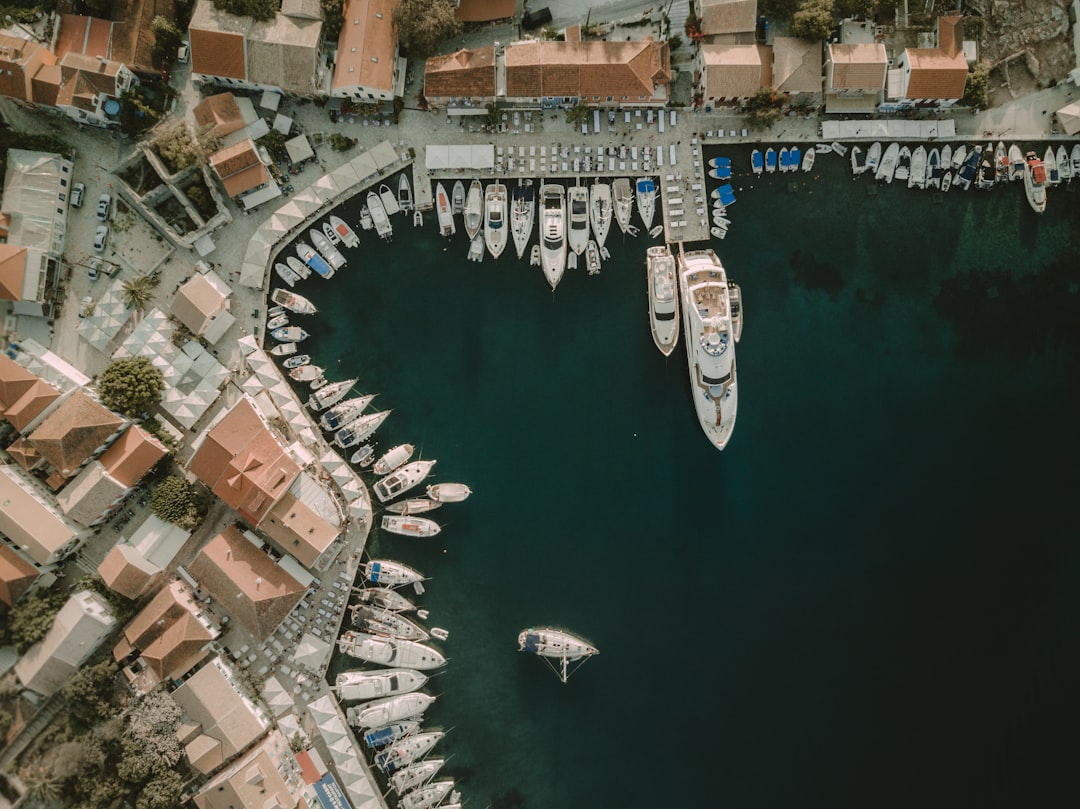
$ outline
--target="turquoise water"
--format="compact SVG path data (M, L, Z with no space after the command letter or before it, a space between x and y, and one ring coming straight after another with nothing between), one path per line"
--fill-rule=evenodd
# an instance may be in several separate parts
M1029 211L1020 188L934 195L850 178L846 160L826 154L811 176L736 177L731 235L713 245L743 292L746 326L738 348L741 408L734 437L723 454L711 449L693 416L682 344L667 360L653 346L647 322L643 238L608 237L612 257L598 278L570 270L553 296L539 271L508 252L497 262L469 263L463 232L447 247L431 222L417 231L399 214L389 246L367 232L338 277L299 288L320 306L310 353L335 378L357 375L379 408L395 411L377 435L380 451L407 440L437 462L435 480L467 482L475 495L432 514L444 527L441 536L423 542L374 532L368 550L418 567L432 578L421 601L451 636L442 646L452 660L428 690L440 696L426 723L453 729L438 749L472 807L924 807L1057 805L1070 782L1080 663L1075 527L1080 269L1080 195L1055 188L1042 218ZM602 650L563 685L536 659L516 653L516 633L530 624L565 624ZM730 149L736 167L750 164L746 149ZM358 221L357 200L344 206L347 221Z

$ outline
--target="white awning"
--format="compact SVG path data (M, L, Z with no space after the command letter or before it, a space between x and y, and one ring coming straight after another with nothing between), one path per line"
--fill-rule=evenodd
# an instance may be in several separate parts
M296 163L315 156L314 152L306 136L301 134L285 142L285 147L291 162Z
M488 144L484 145L427 145L426 150L426 165L428 169L466 168L471 169L491 169L494 165L494 146Z
M484 107L450 107L446 109L447 116L482 116L488 114L488 110Z
M267 109L276 111L278 109L281 98L281 94L268 90L263 92L260 102L260 107Z
M281 196L281 191L276 182L271 179L268 185L245 196L241 199L245 208L249 210L258 205L275 198Z

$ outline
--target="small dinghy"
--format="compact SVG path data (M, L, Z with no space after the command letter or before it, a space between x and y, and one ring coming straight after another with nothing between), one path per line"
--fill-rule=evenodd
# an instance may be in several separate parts
M389 512L402 515L413 515L420 514L440 508L443 503L438 501L426 498L412 498L403 501L390 504L386 509Z
M375 457L375 453L374 444L367 443L362 445L359 449L354 452L350 458L350 462L365 467L369 466L373 461Z
M300 280L297 274L288 266L277 261L274 266L275 271L281 279L291 287L294 286L297 281Z
M267 322L266 327L269 330L273 330L285 327L289 325L289 320L287 315L283 314L272 318Z
M435 536L441 532L441 526L437 523L430 519L408 515L383 515L381 525L383 529L399 535L423 538Z
M288 369L293 369L310 364L310 355L306 354L302 354L300 355L295 355L290 357L283 362L283 366Z
M296 342L285 342L270 348L269 353L279 357L293 355L298 349Z
M422 212L418 209L413 210L413 225L418 228L423 226L423 217Z
M472 492L468 485L461 483L441 483L439 484L429 485L426 490L429 498L434 501L441 503L460 502L468 498Z

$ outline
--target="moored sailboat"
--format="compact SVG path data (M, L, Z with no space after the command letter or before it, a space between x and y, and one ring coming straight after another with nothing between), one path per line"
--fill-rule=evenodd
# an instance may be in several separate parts
M633 196L629 180L625 178L616 178L612 184L612 191L614 202L614 214L621 231L625 234L630 224L633 206Z
M381 525L383 529L399 535L425 538L434 536L440 533L442 527L432 519L408 515L387 514L382 517Z
M579 664L586 659L599 653L598 649L585 640L564 630L550 627L539 627L524 629L518 636L519 651L537 655L546 661L563 684L567 683L570 675L577 666L571 667L573 663Z
M638 209L646 230L651 229L655 211L656 186L654 180L649 177L638 178L636 185L636 193Z
M511 232L518 258L523 258L530 240L535 213L535 195L532 181L528 179L519 181L512 192L510 223Z
M320 411L335 404L343 398L357 381L356 377L329 384L315 392L308 398L308 405L312 410Z
M603 248L609 231L613 213L611 190L610 184L604 182L595 182L590 189L590 222L593 234L599 248Z

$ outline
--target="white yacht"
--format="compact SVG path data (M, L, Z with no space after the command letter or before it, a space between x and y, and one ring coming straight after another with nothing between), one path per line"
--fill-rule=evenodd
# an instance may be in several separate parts
M415 692L381 698L365 704L348 708L346 712L346 719L349 725L367 730L384 726L400 720L421 716L436 698L427 694Z
M629 180L625 178L617 178L612 184L612 192L614 200L614 214L621 231L625 234L630 224L633 207L633 196Z
M343 220L339 217L333 215L329 217L329 226L339 239L346 247L353 248L359 246L359 239L354 230Z
M875 179L879 181L883 180L888 183L892 182L895 173L900 151L900 145L896 142L891 142L882 154L880 162L875 173Z
M677 344L679 332L679 314L675 258L666 244L648 248L646 261L648 290L649 311L652 335L656 346L664 356L669 356Z
M444 237L450 237L454 235L456 231L452 212L451 203L445 188L441 182L436 184L435 197L435 204L440 232Z
M418 762L396 772L387 781L398 796L423 785L430 781L444 766L446 759L440 758L433 758Z
M396 196L386 184L379 185L379 197L388 216L398 213L401 209Z
M531 179L519 180L513 191L512 196L510 222L511 232L517 254L519 259L523 258L531 236L535 213L535 195Z
M311 274L312 271L310 267L295 256L288 256L284 259L288 265L301 280L307 279Z
M411 764L424 758L445 735L445 731L428 731L400 736L394 740L393 744L375 755L374 764L385 774L391 774ZM374 746L367 741L373 734L365 734L365 743ZM378 744L378 739L372 739L373 743Z
M547 627L525 629L518 635L519 651L535 654L546 660L562 682L566 683L571 672L569 665L598 654L598 650L586 641L563 630Z
M1047 185L1047 176L1044 164L1034 151L1028 151L1026 156L1027 160L1024 176L1025 193L1030 206L1037 214L1045 211L1047 199L1046 189Z
M452 188L451 206L452 215L456 216L464 213L466 195L466 191L462 181L456 180Z
M686 346L692 394L700 424L713 445L722 450L730 439L735 424L737 409L735 346L729 300L728 284L724 268L713 250L704 249L678 255L680 291L682 298L684 341Z
M416 461L409 463L378 481L374 485L374 491L380 503L385 503L393 499L422 482L427 476L436 463L435 459L428 461Z
M407 443L394 446L385 453L375 462L373 470L376 475L385 475L394 471L409 461L415 449L414 445Z
M313 228L308 231L312 242L316 249L323 257L335 270L340 269L346 264L346 260L342 253L333 245L322 230Z
M320 411L335 404L343 398L358 380L353 378L326 385L315 392L309 397L308 405L312 410Z
M464 224L466 232L470 240L474 239L480 231L483 224L483 200L484 194L482 185L479 180L473 180L470 186L465 205L464 214Z
M484 240L487 248L493 258L498 259L505 248L507 243L507 204L508 198L506 186L499 180L488 186L485 193Z
M468 498L472 493L471 488L466 484L449 482L444 483L429 485L426 490L429 497L434 501L441 503L461 502Z
M298 294L279 288L277 288L272 291L270 298L273 302L295 313L302 314L313 314L317 312L315 305L308 299Z
M367 206L376 231L380 238L389 240L392 235L392 227L386 210L378 194L373 191L369 191L367 197Z
M382 517L381 526L384 530L400 535L424 538L435 536L441 532L441 526L433 520L428 518L406 515L387 514Z
M567 189L567 207L569 211L569 226L567 239L570 250L576 255L583 255L589 239L589 195L587 187L576 185Z
M638 179L636 183L637 201L639 213L647 231L651 228L655 210L656 187L655 182L652 178L646 177Z
M396 587L408 584L415 585L423 581L424 577L420 572L394 560L376 559L368 561L365 565L363 581L388 587Z
M556 288L565 270L567 253L565 198L563 188L560 184L546 183L541 186L541 217L540 226L542 269L553 291Z
M393 411L385 410L365 415L358 415L345 426L336 431L333 443L343 449L349 449L360 444L372 435Z
M428 670L440 667L446 663L446 659L440 652L419 642L381 637L347 629L338 640L338 647L340 652L364 661L386 666L403 667L421 670Z
M592 231L598 246L603 249L609 230L613 214L611 190L610 185L604 182L595 182L590 189L590 219Z
M412 210L413 204L411 187L407 176L407 172L402 172L399 177L397 202L401 211L406 213Z
M346 671L337 675L334 688L339 699L349 701L382 698L416 691L428 682L428 676L414 669L393 668L373 671Z

